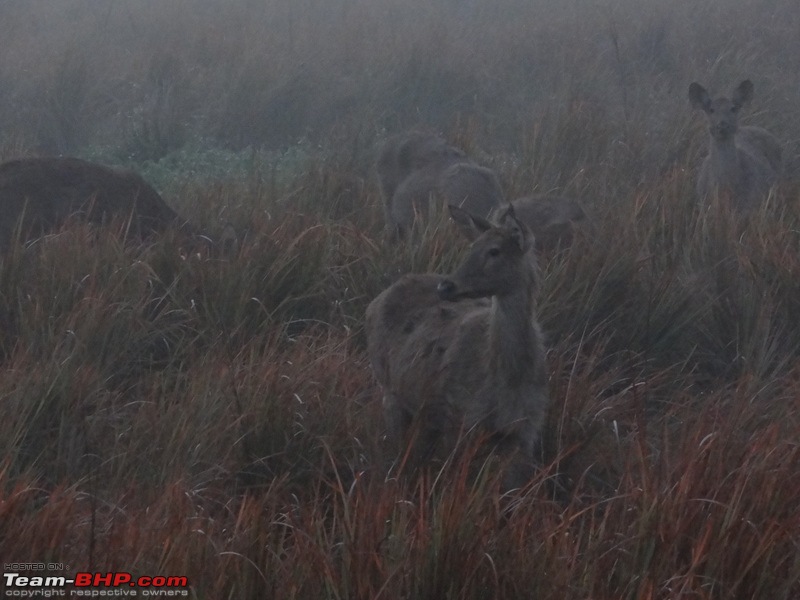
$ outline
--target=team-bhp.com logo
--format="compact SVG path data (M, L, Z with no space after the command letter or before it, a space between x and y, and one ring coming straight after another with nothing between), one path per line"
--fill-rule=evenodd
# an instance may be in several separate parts
M188 579L184 576L134 576L127 572L78 572L71 579L64 576L46 576L23 574L16 572L4 572L3 577L5 597L28 598L71 597L75 596L90 597L175 597L188 596Z

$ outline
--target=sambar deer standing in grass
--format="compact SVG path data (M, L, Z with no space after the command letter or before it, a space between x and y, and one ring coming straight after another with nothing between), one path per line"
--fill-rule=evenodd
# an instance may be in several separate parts
M405 237L411 230L417 217L427 214L431 201L441 200L443 204L452 204L463 208L476 215L487 218L491 210L503 202L503 191L493 170L475 164L461 150L449 145L439 137L422 132L408 132L390 138L385 144L379 156L376 167L381 186L387 230L392 237L399 238Z
M59 228L70 216L77 215L89 222L98 224L118 219L129 219L129 233L139 238L174 225L190 234L188 225L168 206L155 189L136 173L125 169L107 167L75 158L23 158L0 163L0 251L6 249L17 233L23 242Z
M450 206L451 215L463 231L474 240L462 265L452 275L406 274L372 301L365 314L370 362L384 394L384 408L390 435L403 440L415 427L419 435L414 454L422 461L438 446L453 447L460 432L482 426L501 449L514 455L503 484L510 489L524 485L533 472L535 451L548 407L548 380L542 335L533 307L538 280L532 236L526 226L517 219L511 206L497 217L497 226L460 208Z
M709 152L701 166L697 183L697 192L700 198L712 198L716 194L731 201L734 208L744 213L757 209L767 197L771 188L777 181L782 169L782 153L780 144L772 134L759 127L738 125L739 111L749 103L753 95L753 83L746 79L736 89L730 98L725 97L711 98L706 89L695 81L689 86L689 98L693 106L704 111L708 119L710 138Z

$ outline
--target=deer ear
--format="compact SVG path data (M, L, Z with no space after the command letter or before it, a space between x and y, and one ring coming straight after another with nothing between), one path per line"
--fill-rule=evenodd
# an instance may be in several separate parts
M732 100L739 108L747 104L752 99L754 88L753 83L749 80L743 80L734 92Z
M697 82L690 83L688 97L693 107L697 109L701 109L708 112L711 104L711 99L706 89Z
M455 205L448 205L451 217L454 221L470 240L473 240L492 227L492 226L487 220L475 215L464 209Z
M525 224L519 220L515 213L513 203L509 203L499 214L497 220L498 224L503 227L511 230L513 238L521 251L526 252L529 248L533 238L533 235Z

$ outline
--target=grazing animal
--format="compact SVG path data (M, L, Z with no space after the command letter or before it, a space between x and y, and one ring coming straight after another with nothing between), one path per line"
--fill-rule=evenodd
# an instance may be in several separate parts
M70 216L79 214L92 223L104 223L116 218L130 219L130 233L136 236L144 236L173 225L188 231L188 227L152 187L137 174L125 169L110 168L75 158L26 158L13 160L0 164L0 250L7 248L18 230L21 242L28 241L60 227Z
M388 139L383 146L376 165L382 192L385 201L390 202L397 188L403 180L415 171L433 167L441 169L457 162L462 162L467 160L466 156L463 151L447 144L447 142L435 135L415 131L396 135Z
M538 286L537 270L532 253L533 237L524 224L515 216L513 206L508 206L495 225L460 208L450 206L452 218L474 240L462 265L452 275L408 274L377 296L370 304L365 315L369 357L375 376L384 393L384 408L390 434L397 439L405 437L416 420L420 436L415 453L423 460L442 442L451 445L460 431L482 425L502 448L515 454L504 483L508 488L523 486L533 472L535 450L548 406L547 373L542 335L534 311L534 295Z
M734 91L731 98L721 97L712 99L704 87L694 81L689 88L689 98L693 106L704 111L708 120L710 136L709 152L700 169L697 185L697 193L700 198L710 198L717 194L731 200L734 208L745 213L757 208L767 196L770 189L777 181L782 169L781 147L775 136L760 127L738 125L739 110L748 104L753 95L753 83L746 79Z
M570 245L574 236L575 223L584 220L586 215L580 204L571 198L554 195L534 195L513 200L514 211L518 219L527 225L534 236L536 248L541 251L546 251ZM503 208L494 209L493 214L499 213Z
M496 174L493 170L470 163L457 163L449 167L442 172L438 180L438 189L448 205L457 206L484 218L488 218L492 210L502 204L504 199L503 192Z
M395 237L404 237L411 229L417 215L425 215L433 198L441 198L444 203L457 205L479 216L488 217L490 211L504 200L502 190L494 171L471 162L462 151L449 145L442 139L432 135L418 132L411 132L391 138L386 142L378 160L377 167L384 203L387 230Z

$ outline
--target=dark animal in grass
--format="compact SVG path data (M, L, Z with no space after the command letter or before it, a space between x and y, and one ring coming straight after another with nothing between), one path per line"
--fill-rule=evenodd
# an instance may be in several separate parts
M473 242L461 266L449 276L434 274L407 274L375 298L366 311L368 353L374 374L383 391L383 401L389 433L397 440L407 439L415 425L419 436L413 453L421 463L439 447L451 448L460 433L478 426L488 432L500 450L513 456L503 484L509 489L524 485L533 473L535 451L548 407L547 374L543 339L533 306L538 281L531 234L510 205L498 216L496 225L451 205L451 216Z
M392 237L406 237L417 219L426 215L432 202L440 202L441 206L450 205L459 206L478 216L486 218L492 209L502 203L504 194L493 170L474 164L461 150L449 145L438 136L417 132L410 132L390 138L385 144L378 160L377 170L383 196L386 227Z
M101 224L116 220L129 220L128 235L144 237L169 227L178 227L190 233L190 228L164 201L155 189L140 176L130 170L108 167L74 158L23 158L0 163L0 249L6 249L17 234L22 243L58 229L71 217L77 216L91 223Z
M586 216L584 211L578 202L570 198L557 195L535 195L516 199L511 202L518 219L524 223L534 235L536 249L543 251L547 251L562 247L568 247L572 242L576 224L584 220ZM501 206L493 210L493 215L499 214L505 209Z
M450 145L444 140L434 135L427 133L413 131L396 135L387 139L382 148L376 166L383 196L385 201L390 202L397 188L403 180L415 171L433 167L442 169L456 162L462 162L468 160L464 152Z

